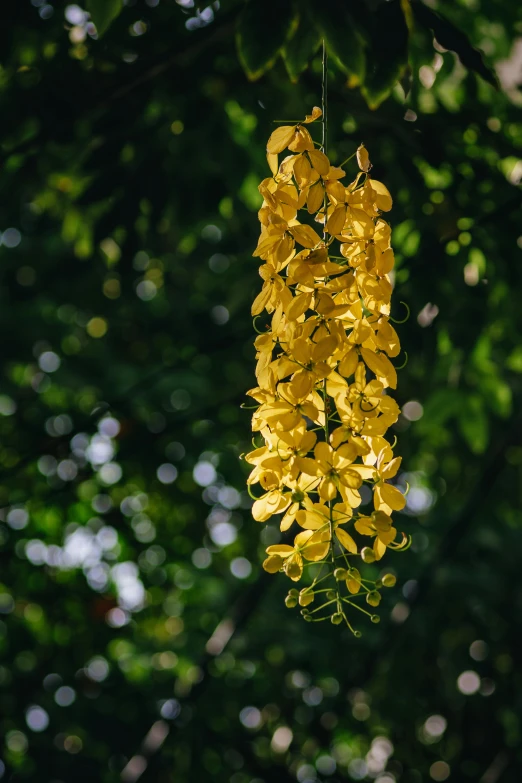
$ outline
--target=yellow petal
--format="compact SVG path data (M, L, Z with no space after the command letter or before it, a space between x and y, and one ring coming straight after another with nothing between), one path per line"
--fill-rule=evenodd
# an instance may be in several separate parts
M357 508L361 503L361 495L357 489L352 489L345 487L342 484L340 487L340 492L343 499L351 508Z
M333 451L331 447L325 442L321 441L322 442L317 443L314 450L315 458L320 461L329 464L333 464Z
M401 464L402 457L397 457L388 462L385 467L381 469L381 474L382 478L386 480L394 477L397 473Z
M354 464L350 466L350 469L356 472L361 476L363 480L371 480L375 473L375 469L373 466L369 465Z
M323 527L327 520L319 513L313 510L306 510L302 509L297 513L296 518L297 523L306 530L317 530Z
M376 560L380 560L386 552L386 546L377 536L374 542L373 549L375 556Z
M304 457L299 459L298 465L301 472L309 476L314 477L320 475L319 471L319 467L317 463L311 458Z
M281 557L276 555L272 555L265 559L263 563L263 569L269 573L277 573L282 566L284 562Z
M297 242L301 245L307 248L313 248L321 242L321 238L320 237L311 226L298 224L294 226L289 227L289 231Z
M327 156L321 151L314 148L308 152L313 166L318 173L324 176L328 174L330 167L330 162Z
M361 238L369 240L373 237L374 229L374 225L372 217L362 210L357 208L350 208L349 216L351 219L353 233L355 237Z
M310 530L304 530L297 534L294 540L295 549L296 548L300 549L305 546L314 533Z
M267 521L276 511L277 506L270 502L270 492L254 502L252 509L252 515L255 520L261 522Z
M400 511L406 506L406 500L403 494L395 487L389 484L384 484L377 487L375 491L376 497L376 508L380 507L380 504L383 503L393 510ZM379 507L377 504L377 497L379 500Z
M358 549L356 544L353 538L343 529L338 527L335 532L338 539L341 543L347 550L353 554L357 554Z
M284 558L289 556L293 553L294 549L288 545L279 544L275 545L272 545L267 548L266 553L272 555L277 555L280 557Z
M329 196L334 198L337 201L345 201L345 187L337 180L333 181L329 181L326 185L326 190ZM331 176L332 171L331 169L328 176Z
M294 174L299 187L302 188L308 184L311 174L311 166L309 161L305 155L301 153L297 158L294 165Z
M268 152L267 155L267 161L272 173L274 177L277 175L278 169L278 157L276 153L272 153Z
M378 258L376 265L376 271L381 277L387 274L393 269L395 261L393 251L391 248L387 248Z
M325 477L321 482L319 489L319 494L322 499L327 501L335 499L337 493L337 489L333 481Z
M393 203L391 195L384 184L376 180L371 179L371 187L375 194L375 202L378 208L383 211L387 211L391 210Z
M318 408L313 404L309 403L305 403L301 405L301 409L302 413L313 421L324 425L324 416L320 416Z
M318 561L324 559L330 549L330 542L325 542L323 543L314 543L309 545L305 547L303 551L303 555L306 560L317 562Z
M371 518L373 522L374 526L379 532L379 534L385 532L389 532L392 528L392 520L390 516L382 511L379 510L372 513Z
M330 442L333 448L336 448L351 437L350 432L344 427L338 427L331 433L330 438Z
M293 321L296 320L309 309L312 297L312 293L301 294L296 296L292 299L290 304L286 309L285 313L289 321Z
M346 208L344 205L340 205L336 207L326 223L326 230L332 235L337 235L341 233L344 227L346 216Z
M312 185L309 189L307 199L307 208L309 213L312 214L316 212L323 205L324 199L324 190L321 180Z
M320 108L316 106L314 106L310 115L306 115L306 116L303 122L306 124L310 123L316 120L322 116L322 112Z
M365 172L368 172L371 166L368 152L362 143L357 150L356 155L358 165L361 170Z
M314 147L313 141L309 132L307 129L301 126L296 126L294 136L288 145L289 150L295 152L312 151Z
M365 348L361 348L361 355L368 368L387 386L389 386L394 390L397 386L397 377L395 368L387 357L383 353L377 354Z
M281 238L281 233L278 231L267 235L266 233L261 235L256 249L252 255L255 257L261 257L272 250L276 244Z
M283 125L272 132L267 144L267 153L272 154L276 154L281 152L286 148L287 148L294 135L295 130L295 126L285 126Z
M337 339L331 335L324 338L317 343L313 349L313 358L315 362L319 361L323 361L331 356L334 352L337 346Z
M293 581L298 581L302 575L303 569L303 563L301 555L299 553L295 553L286 560L285 567L285 571L287 575Z
M359 473L354 470L349 469L343 471L339 476L340 482L346 487L350 489L358 489L362 483L362 479ZM343 448L342 446L339 448Z
M379 416L381 417L369 419L365 422L361 432L362 435L377 436L383 436L391 425L391 423L385 416Z
M290 389L293 396L297 399L303 399L307 397L312 389L314 384L314 380L309 372L301 370L296 372L290 383Z
M338 367L338 371L342 376L346 377L350 377L355 372L358 362L358 355L357 350L353 347L346 355L341 362Z
M375 534L370 518L362 517L355 521L354 525L356 530L362 535L371 536Z
M296 361L303 365L307 365L311 358L311 346L309 342L303 338L300 338L295 340L290 347L289 352Z

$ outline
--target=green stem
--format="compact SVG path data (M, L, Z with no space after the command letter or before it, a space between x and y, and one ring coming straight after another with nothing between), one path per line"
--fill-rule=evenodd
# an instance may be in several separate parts
M339 165L340 168L346 164L348 162L355 157L356 153L355 151L352 155L351 155L340 164Z
M333 603L335 603L337 599L332 599L313 610L309 612L310 615L321 610L325 608Z

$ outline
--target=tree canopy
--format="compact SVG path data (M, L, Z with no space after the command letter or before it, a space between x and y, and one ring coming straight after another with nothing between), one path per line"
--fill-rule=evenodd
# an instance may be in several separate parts
M257 783L376 780L380 783L454 780L511 783L519 780L522 688L519 563L521 554L522 362L520 183L522 179L521 6L489 0L336 1L224 0L207 5L189 0L88 0L86 7L43 0L20 0L6 5L0 39L0 229L2 368L0 386L0 719L2 738L0 776L9 781L148 781ZM308 624L284 607L285 577L270 578L260 567L266 546L279 541L278 524L253 522L242 454L250 449L250 412L239 407L253 383L255 356L250 306L260 287L254 251L258 235L259 183L268 173L264 147L276 120L296 120L321 101L321 40L329 51L328 140L330 160L340 164L363 142L371 152L374 171L395 197L390 219L396 258L394 310L402 345L408 356L395 395L404 412L394 428L409 490L401 522L412 538L412 548L393 559L398 585L383 596L380 625L365 624L360 640L338 626Z

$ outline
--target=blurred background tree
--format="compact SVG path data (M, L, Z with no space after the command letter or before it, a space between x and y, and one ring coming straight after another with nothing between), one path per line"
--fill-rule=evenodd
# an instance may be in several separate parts
M522 655L520 560L522 553L522 338L520 217L522 166L522 11L520 5L489 0L356 1L224 0L206 5L187 0L89 0L87 7L44 0L7 2L0 32L0 228L2 369L0 395L0 719L2 739L0 778L51 783L128 781L262 783L358 780L413 783L442 780L518 783L521 769ZM397 569L398 587L386 593L380 626L364 626L360 641L336 627L308 625L284 607L285 578L266 578L259 566L265 546L278 540L277 524L258 525L251 520L240 454L249 448L250 417L239 406L253 381L254 357L250 304L260 285L253 251L257 236L258 183L267 173L264 149L274 119L298 119L320 101L320 41L324 37L330 54L329 149L333 162L343 161L364 140L378 176L396 197L391 219L397 260L395 299L407 302L412 317L398 329L410 362L399 374L398 401L404 407L396 432L410 493L401 526L414 537L410 551L383 564Z

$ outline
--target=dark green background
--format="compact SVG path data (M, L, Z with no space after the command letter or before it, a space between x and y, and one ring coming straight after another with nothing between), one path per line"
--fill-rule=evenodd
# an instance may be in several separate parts
M6 2L0 36L0 244L2 361L0 415L0 700L3 780L47 783L134 781L170 783L376 780L380 783L444 780L516 783L520 780L521 649L522 287L520 62L507 62L522 34L522 13L516 3L485 0L415 4L409 43L400 3L302 3L298 31L294 4L266 2L226 2L203 15L171 0L110 3L115 18L99 40L65 18L66 3ZM415 422L402 417L395 431L410 490L408 514L398 515L398 527L413 535L412 549L383 563L398 574L398 586L385 592L380 626L361 621L362 639L329 624L309 625L283 605L287 579L260 571L263 549L277 538L276 520L262 528L251 519L241 454L250 447L249 413L238 408L255 377L250 304L260 286L256 259L258 183L268 172L263 152L275 119L299 119L320 101L320 29L330 48L329 146L333 162L341 162L364 140L379 178L396 197L391 217L397 264L394 317L412 314L398 329L409 363L399 374L397 402L419 401L425 413ZM283 45L294 67L312 60L294 85L277 55ZM178 470L174 483L161 483L156 472L165 463ZM233 634L222 651L210 639L217 627ZM256 82L248 82L242 63L268 71ZM476 672L462 680L481 689L466 696L457 685L461 673ZM359 68L363 90L345 84ZM490 84L493 65L501 78L500 90ZM107 333L95 338L99 319L106 320ZM89 5L102 27L100 1ZM439 25L437 50L428 27ZM97 453L110 465L91 464ZM239 23L240 58L234 38Z

